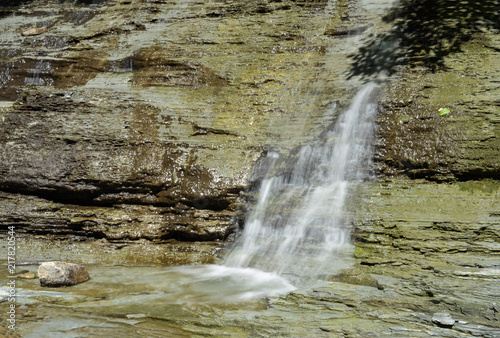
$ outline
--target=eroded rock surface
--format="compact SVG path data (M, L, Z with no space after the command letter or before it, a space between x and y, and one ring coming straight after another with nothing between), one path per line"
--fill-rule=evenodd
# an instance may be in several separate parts
M361 36L340 37L327 33L333 29L348 30L371 27L378 15L342 0L337 3L292 1L248 3L239 1L202 4L190 1L162 2L99 1L91 2L26 1L21 3L11 2L4 9L0 24L2 30L0 99L2 106L0 117L0 191L4 191L0 217L2 226L18 224L20 233L50 233L54 236L128 241L137 239L195 241L225 240L236 229L234 220L244 203L239 195L250 185L252 169L268 148L279 147L285 152L314 138L334 121L338 109L349 100L358 81L345 79L349 54L354 52Z
M79 257L97 277L72 288L42 293L37 281L19 279L18 322L26 336L43 333L138 336L252 336L447 337L499 337L498 275L500 214L499 178L498 33L493 25L484 25L497 11L499 2L401 1L397 10L388 10L393 1L233 1L207 2L179 1L9 1L0 10L0 229L16 226L18 262L26 264ZM234 231L246 197L242 194L253 182L252 170L269 147L286 152L315 138L328 127L362 82L355 75L373 76L392 65L395 76L382 88L376 161L379 176L376 182L362 182L351 197L347 219L353 224L353 266L306 289L295 291L285 297L248 304L211 306L194 302L183 304L164 302L172 285L159 285L165 265L212 263L220 259L224 244ZM464 21L474 21L474 29L466 26L468 39L442 40L426 16L435 4L445 5L435 18L464 12L460 6L471 5L474 10ZM403 31L403 45L434 31L431 43L399 47L391 40ZM464 26L453 17L438 26L449 31ZM450 108L448 116L438 116L438 108ZM73 327L61 326L70 319ZM0 315L5 324L5 310Z
M394 26L415 31L408 36L402 37L404 48L398 48L390 55L393 60L408 48L407 66L400 69L399 76L390 81L385 93L381 98L381 107L378 121L380 140L377 157L382 164L382 170L386 175L405 174L412 178L423 178L440 181L459 180L475 180L483 178L500 179L500 85L498 81L500 74L500 59L498 25L498 10L488 10L498 5L498 1L487 1L464 6L448 1L441 3L403 1L400 7L408 21L398 21ZM416 13L433 10L437 12L428 14L425 23ZM449 108L450 114L443 116L439 115L439 108ZM431 34L425 25L436 25ZM468 16L458 15L460 11L471 12ZM436 7L448 9L439 12ZM443 18L450 17L450 22Z

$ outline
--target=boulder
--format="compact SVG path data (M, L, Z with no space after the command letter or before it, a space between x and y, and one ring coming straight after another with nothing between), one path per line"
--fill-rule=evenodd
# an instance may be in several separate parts
M66 262L56 261L45 262L40 265L38 269L38 274L41 286L52 287L69 286L84 282L89 279L88 271L81 265Z

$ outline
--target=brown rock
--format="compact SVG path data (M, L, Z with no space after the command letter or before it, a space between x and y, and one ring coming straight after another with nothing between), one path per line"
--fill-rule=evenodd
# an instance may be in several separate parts
M27 30L23 32L22 33L23 36L28 36L39 35L44 33L47 31L47 27L40 27L38 28L34 28Z
M86 269L81 265L71 263L56 261L51 262L45 262L40 265L38 269L38 273L41 285L49 287L69 286L84 282L89 279L89 275Z

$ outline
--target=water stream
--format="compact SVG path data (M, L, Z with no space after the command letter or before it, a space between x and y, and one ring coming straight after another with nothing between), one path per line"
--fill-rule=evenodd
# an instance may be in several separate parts
M269 152L268 157L270 163L267 174L259 187L257 201L248 216L242 233L222 265L181 266L169 269L171 285L177 284L176 289L183 290L174 298L181 303L191 303L195 298L197 303L227 303L246 301L257 298L286 294L298 287L305 287L352 264L352 255L350 241L350 227L345 217L344 207L351 187L369 177L376 110L375 96L376 85L370 84L365 86L357 93L349 107L338 116L336 123L325 131L314 144L303 146L288 156L282 156L277 152ZM336 110L333 106L326 114L335 114Z
M307 287L351 264L352 258L349 223L346 219L344 207L350 191L355 184L368 178L371 159L376 107L375 99L376 85L368 84L355 95L350 106L339 115L335 123L320 136L315 143L300 147L286 157L275 151L268 154L270 165L257 193L258 198L245 223L244 230L227 256L224 263L219 265L180 266L147 275L149 281L159 278L164 281L154 286L158 291L160 284L167 286L166 293L161 293L162 302L181 304L222 304L246 302L264 297L273 297L289 293L298 287ZM326 114L335 114L337 110L333 106Z
M344 205L351 184L367 178L372 154L373 135L376 106L373 100L375 86L371 84L362 88L356 95L348 109L339 116L333 128L326 131L315 144L303 146L291 158L281 157L277 152L271 152L268 156L272 158L272 164L259 189L257 202L247 219L244 230L235 247L226 260L225 265L231 267L250 267L276 273L295 283L301 283L335 271L349 263L343 256L350 256L343 254L349 249L350 229L344 218Z

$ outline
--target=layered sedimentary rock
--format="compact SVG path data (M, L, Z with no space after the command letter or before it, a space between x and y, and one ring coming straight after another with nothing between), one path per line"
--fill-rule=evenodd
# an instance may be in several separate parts
M386 20L393 23L391 30L379 35L355 57L361 66L356 72L363 73L374 59L379 63L386 61L400 71L386 88L386 94L381 97L381 107L379 116L380 142L377 157L382 164L382 170L386 175L403 174L413 178L423 178L440 181L473 180L484 178L500 179L500 86L498 80L500 76L498 1L460 3L446 0L439 3L431 1L402 1L386 15ZM372 58L384 43L393 43L395 48L385 54L386 59ZM439 115L440 109L449 109L449 114Z
M3 204L0 218L3 225L17 224L20 233L50 234L62 238L110 239L114 241L139 239L195 241L225 240L235 229L237 211L243 205L239 195L248 187L253 167L270 146L291 149L312 139L334 120L338 105L347 102L352 93L348 81L339 79L348 66L347 55L355 51L348 39L340 39L327 32L333 29L354 29L371 17L361 18L359 8L343 2L338 3L289 1L253 3L237 2L215 2L208 5L187 1L173 3L160 1L136 2L122 1L76 2L70 3L28 1L3 7L2 21L1 62L0 181Z
M498 1L320 1L67 1L6 1L0 11L0 231L15 225L18 262L78 259L93 269L93 280L61 293L40 293L31 280L19 281L19 332L30 334L36 326L59 334L61 325L71 318L78 333L134 335L140 330L152 336L233 335L294 336L498 336L499 184L499 99ZM159 297L157 281L143 278L167 265L214 262L221 254L221 246L235 230L247 197L245 191L258 179L262 155L272 147L284 153L308 143L326 129L364 81L384 70L394 76L381 89L375 161L378 180L360 184L347 202L346 224L353 224L353 266L325 279L324 284L245 308L232 305L217 307L204 306L166 311L164 299L154 304L148 297ZM449 115L439 116L440 107L450 109ZM156 266L131 269L132 264Z

